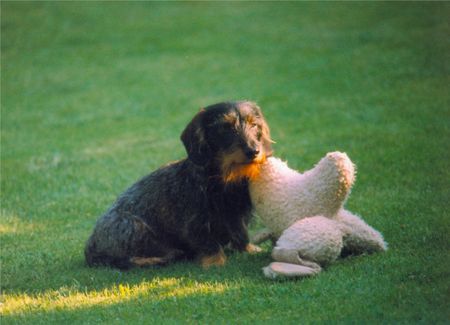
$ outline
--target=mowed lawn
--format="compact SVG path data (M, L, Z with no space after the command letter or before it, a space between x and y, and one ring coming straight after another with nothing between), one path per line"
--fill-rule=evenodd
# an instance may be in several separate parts
M1 2L1 323L226 323L268 323L291 324L332 321L358 323L450 323L450 231L449 208L450 192L449 3L401 3L192 2L186 3L96 2ZM343 258L316 277L290 281L269 281L260 270L271 261L269 244L265 244L263 254L251 255L228 252L227 266L205 270L194 263L182 263L162 268L135 269L126 272L105 268L87 268L82 252L96 220L125 188L157 167L186 155L178 136L194 114L203 106L229 99L248 99L258 101L271 127L275 154L302 171L310 168L329 151L345 151L358 166L358 179L346 206L384 234L390 248L387 253ZM251 223L251 233L263 226L257 218Z

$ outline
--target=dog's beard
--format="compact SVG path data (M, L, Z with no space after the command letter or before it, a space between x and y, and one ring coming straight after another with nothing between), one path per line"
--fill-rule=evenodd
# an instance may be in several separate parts
M251 180L256 179L259 175L261 167L261 164L265 162L266 158L265 154L260 154L254 159L250 161L239 162L241 159L233 160L233 155L232 155L222 161L222 178L225 184L226 183L238 182L244 179Z

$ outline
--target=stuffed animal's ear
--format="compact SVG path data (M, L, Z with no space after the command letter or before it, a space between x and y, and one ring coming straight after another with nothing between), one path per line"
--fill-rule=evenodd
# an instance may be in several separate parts
M203 125L203 118L206 110L202 109L194 117L191 122L187 125L185 129L181 135L181 139L186 149L189 158L194 164L199 165L205 165L209 161L210 157L210 149L208 144L205 138L205 131Z

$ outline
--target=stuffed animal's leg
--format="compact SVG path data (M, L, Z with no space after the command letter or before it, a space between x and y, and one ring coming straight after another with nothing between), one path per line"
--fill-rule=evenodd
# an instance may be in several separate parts
M315 265L328 265L338 258L341 252L343 245L343 233L339 223L331 219L321 216L316 216L297 221L282 233L276 244L276 247L272 250L272 255L275 260L281 262L288 262L302 265L305 260L314 262Z
M266 277L271 279L275 279L279 277L300 277L311 276L316 274L320 272L320 269L312 268L300 265L285 263L277 262L273 262L268 266L263 268L263 272Z
M302 277L315 275L321 271L321 267L316 263L302 259L299 255L297 250L285 248L275 247L272 253L272 257L278 262L274 262L263 268L263 272L266 277L271 279L275 279L281 277Z
M280 276L289 277L297 277L314 275L321 271L321 265L326 265L332 262L340 255L343 244L342 238L343 236L340 225L335 221L322 216L317 216L300 220L284 231L278 240L275 247L272 252L272 257L276 262L271 264L263 269L265 276L273 279Z
M321 268L317 263L306 260L301 258L297 249L287 248L275 247L272 252L272 256L275 261L293 264L300 265L320 272Z
M365 252L370 253L383 251L387 250L387 243L385 242L381 233L370 226L357 216L346 210L342 209L336 214L335 220L341 223L344 227L344 249L351 253L360 254Z

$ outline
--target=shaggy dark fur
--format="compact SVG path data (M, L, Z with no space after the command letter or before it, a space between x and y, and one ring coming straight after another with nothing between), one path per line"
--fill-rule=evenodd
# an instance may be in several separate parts
M126 268L136 265L162 265L181 259L199 259L203 266L220 265L226 263L223 248L228 244L240 251L250 251L255 248L249 244L247 227L252 207L248 190L248 179L257 175L259 165L267 156L271 155L271 142L268 127L258 107L253 102L229 102L213 105L201 110L186 127L180 136L189 156L185 159L165 166L148 175L133 185L121 195L109 210L99 219L85 249L85 255L88 265L108 265L120 268Z

